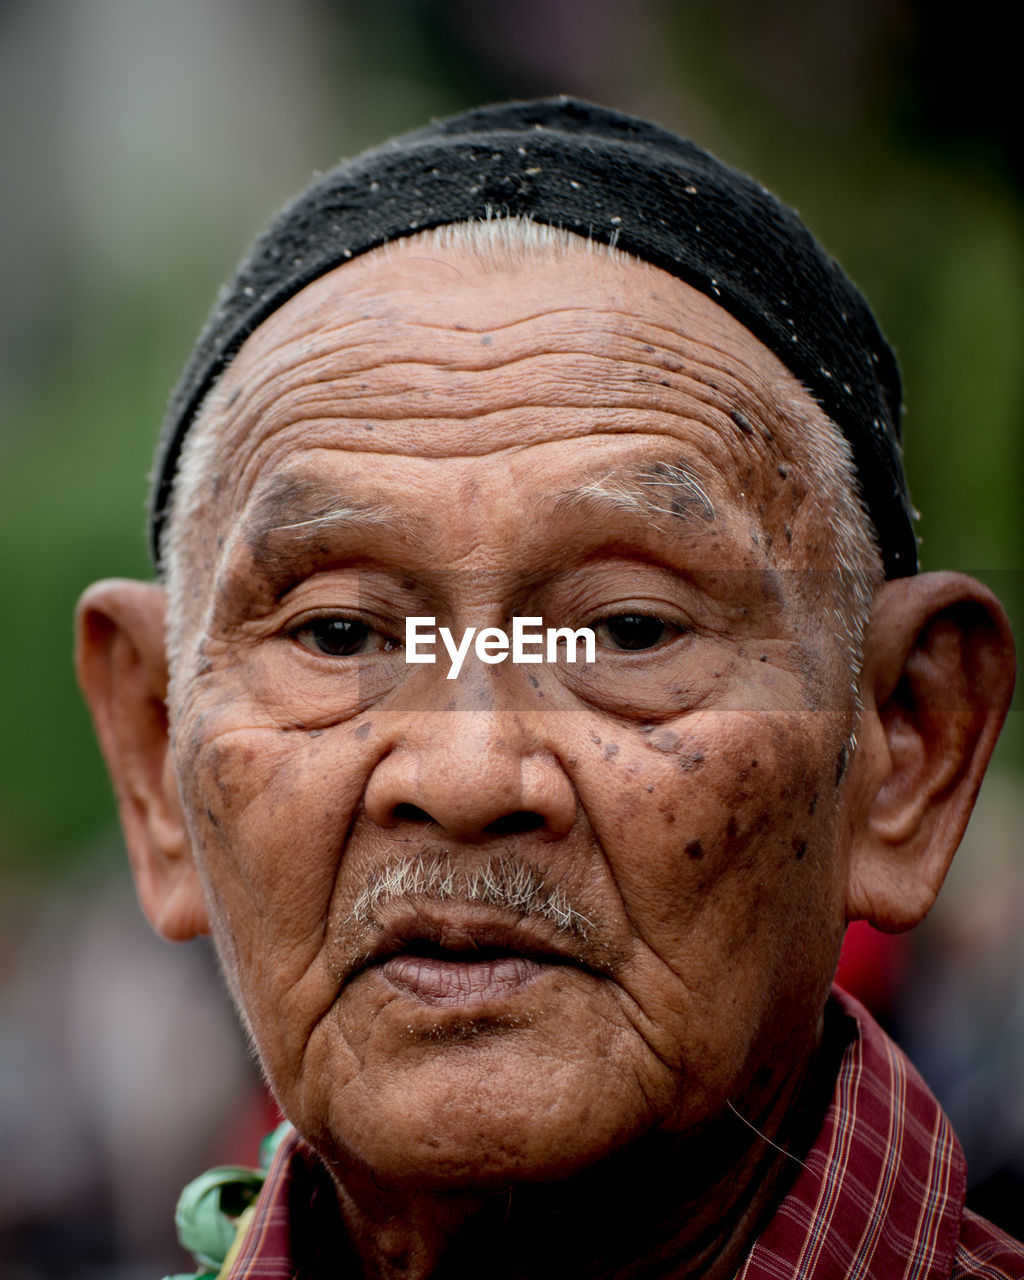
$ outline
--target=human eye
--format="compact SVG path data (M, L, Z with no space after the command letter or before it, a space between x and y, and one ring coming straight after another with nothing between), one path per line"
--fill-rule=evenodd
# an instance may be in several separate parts
M684 628L656 615L630 611L608 616L594 623L593 628L596 641L602 648L626 652L639 652L656 648L667 643L682 634Z
M340 615L323 615L304 619L289 629L289 636L308 651L328 657L354 657L375 652L387 652L401 647L397 641L383 634L369 623L358 618Z

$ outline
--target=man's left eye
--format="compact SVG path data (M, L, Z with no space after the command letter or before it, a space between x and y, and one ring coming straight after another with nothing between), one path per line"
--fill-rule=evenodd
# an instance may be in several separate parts
M394 649L397 645L365 623L357 619L333 616L310 619L291 632L292 637L309 650L333 657L347 657L375 651Z
M603 647L626 651L641 651L653 648L679 634L681 628L654 615L626 613L606 618L594 626L595 636Z

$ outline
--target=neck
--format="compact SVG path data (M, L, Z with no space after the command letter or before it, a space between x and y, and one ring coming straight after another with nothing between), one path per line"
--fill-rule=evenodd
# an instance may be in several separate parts
M463 1280L485 1273L494 1280L562 1280L567 1274L582 1280L717 1279L733 1276L757 1231L783 1196L820 1124L833 1074L823 1065L782 1089L755 1114L742 1117L729 1107L698 1134L649 1133L583 1173L557 1183L532 1183L496 1191L384 1192L371 1178L350 1170L337 1183L346 1239L369 1280Z

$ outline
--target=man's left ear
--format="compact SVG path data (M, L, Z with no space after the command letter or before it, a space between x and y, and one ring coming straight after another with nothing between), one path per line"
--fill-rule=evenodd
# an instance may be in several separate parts
M866 640L862 684L863 713L848 791L853 826L847 881L847 919L865 919L887 931L905 930L924 918L933 903L964 831L1012 695L1014 679L1014 644L1005 612L991 592L976 580L956 573L931 573L884 583L877 593Z

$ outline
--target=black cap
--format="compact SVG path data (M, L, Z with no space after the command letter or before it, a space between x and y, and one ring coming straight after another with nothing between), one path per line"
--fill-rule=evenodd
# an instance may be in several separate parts
M917 548L900 449L901 384L896 360L862 294L812 236L797 215L763 187L686 140L644 121L601 107L561 97L533 102L501 104L464 113L399 137L320 176L270 223L222 290L171 400L158 449L151 505L151 546L158 565L161 534L182 442L204 397L250 334L289 298L331 269L386 242L443 224L518 215L612 244L691 284L737 318L794 373L850 442L863 503L873 522L888 578L916 572Z

